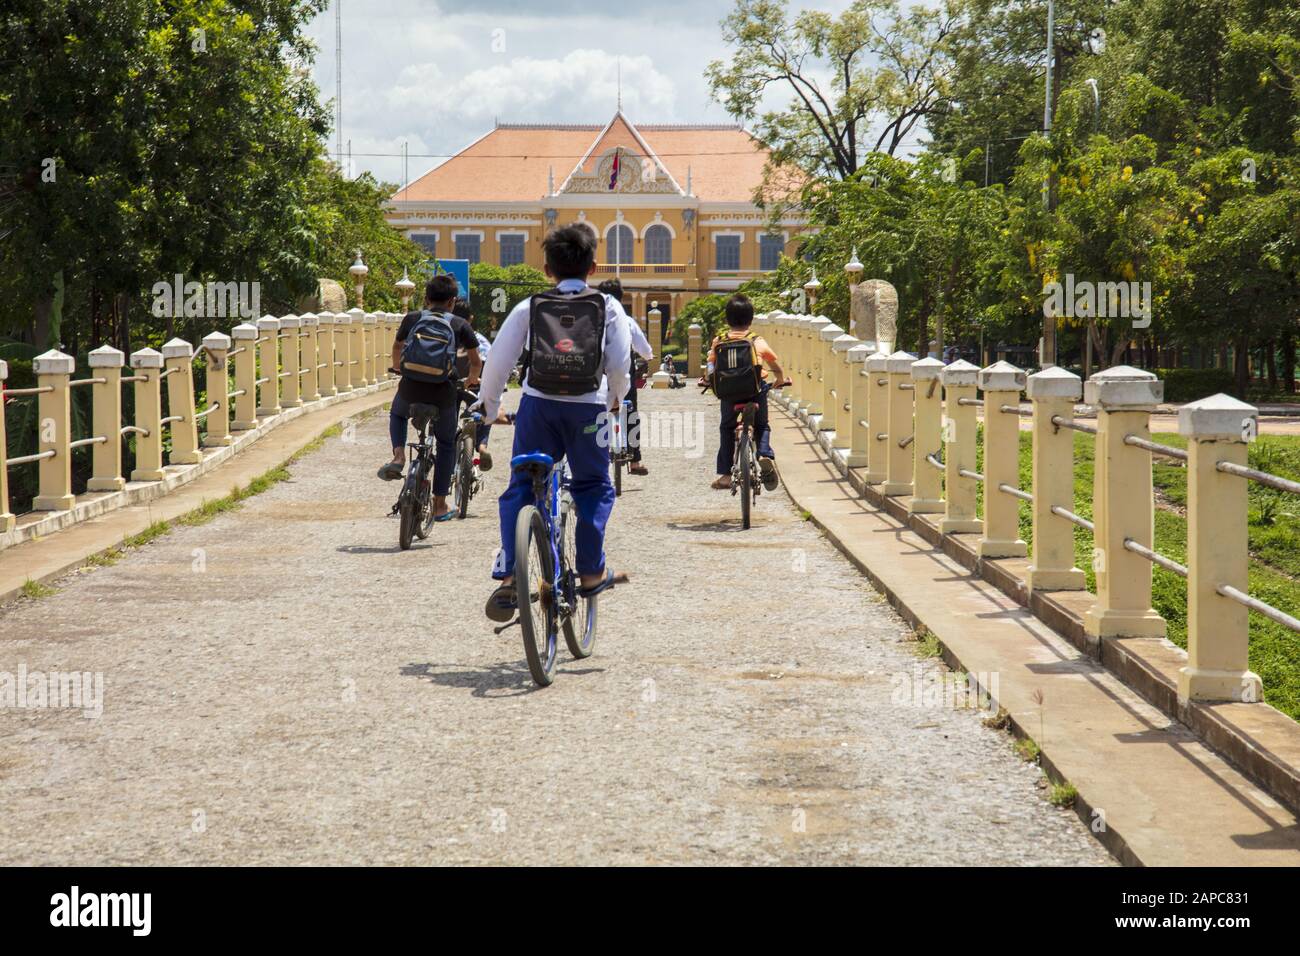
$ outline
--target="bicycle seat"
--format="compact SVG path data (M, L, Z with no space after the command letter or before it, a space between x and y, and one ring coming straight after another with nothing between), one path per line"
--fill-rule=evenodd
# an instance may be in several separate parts
M409 414L411 422L417 431L423 432L430 422L438 416L438 408L434 405L419 403L409 405Z
M511 464L512 470L528 472L534 474L548 475L554 463L551 456L538 452L517 455L511 458Z

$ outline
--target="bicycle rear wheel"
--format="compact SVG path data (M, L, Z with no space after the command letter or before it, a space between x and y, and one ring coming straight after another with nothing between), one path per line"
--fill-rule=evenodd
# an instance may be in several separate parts
M427 539L434 522L434 511L431 497L432 493L431 478L431 466L427 463L419 468L419 480L417 484L416 507L418 518L415 529L415 534L422 540Z
M400 525L399 530L399 546L402 551L410 549L418 524L420 507L418 497L418 490L420 478L418 463L413 462L410 467L399 498Z
M613 462L614 472L614 485L616 497L620 497L622 492L622 470L623 464L620 457L615 457Z
M553 681L557 653L556 604L552 590L553 568L550 540L544 519L536 507L528 504L518 513L515 531L515 589L526 658L531 675L538 686L549 686Z
M457 520L462 520L467 516L468 508L473 492L473 439L467 434L462 434L458 441L456 474L454 478L454 506L457 510Z
M562 620L562 628L568 649L575 659L589 658L594 650L599 596L584 599L575 593L580 581L575 570L576 554L576 530L577 516L571 500L566 500L561 506L561 549L563 564L572 591L573 612Z
M752 452L748 429L744 429L742 433L738 450L738 455L741 483L740 494L741 498L742 528L748 530L751 526L751 505L753 498L753 483Z

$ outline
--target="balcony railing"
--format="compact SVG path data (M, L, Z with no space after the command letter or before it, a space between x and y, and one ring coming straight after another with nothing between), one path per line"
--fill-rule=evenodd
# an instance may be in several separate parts
M597 263L597 273L628 275L685 275L688 265L680 263L650 264L643 263L635 264Z

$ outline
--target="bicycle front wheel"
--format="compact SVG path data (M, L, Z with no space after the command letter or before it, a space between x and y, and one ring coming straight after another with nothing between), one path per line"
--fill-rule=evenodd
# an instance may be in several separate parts
M553 590L554 572L550 540L545 521L536 507L529 504L518 513L515 531L515 585L517 602L526 658L531 675L538 686L547 687L553 682L557 652L556 603Z
M753 472L752 451L748 430L741 435L738 455L741 485L740 494L741 498L742 528L748 530L751 526L751 504L753 497Z

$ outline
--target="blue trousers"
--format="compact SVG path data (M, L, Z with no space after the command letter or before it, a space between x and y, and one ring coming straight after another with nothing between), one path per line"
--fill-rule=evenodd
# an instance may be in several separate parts
M571 492L577 513L576 536L576 572L585 575L599 574L605 567L604 541L605 529L615 500L608 446L598 440L604 408L600 404L561 402L525 395L521 400L514 425L513 455L541 452L556 460L566 456L572 476ZM534 501L531 477L515 471L499 500L501 547L491 576L498 579L514 575L515 533L517 515L524 506Z

